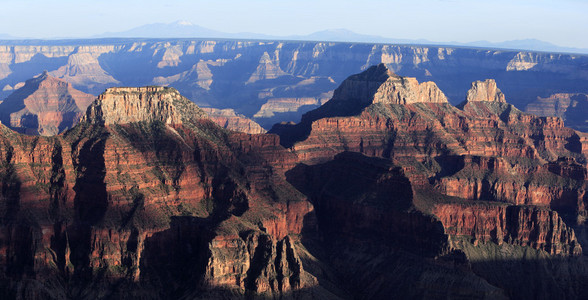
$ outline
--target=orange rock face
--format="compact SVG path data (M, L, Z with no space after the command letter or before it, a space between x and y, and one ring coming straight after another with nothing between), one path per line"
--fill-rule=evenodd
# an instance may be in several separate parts
M504 94L498 88L495 80L491 79L487 79L484 81L477 81L473 82L471 87L467 94L466 99L469 102L482 101L499 102L504 103L506 102Z
M475 244L479 242L493 242L498 244L507 243L529 247L543 250L553 255L582 255L582 250L572 228L568 227L557 213L548 209L530 206L482 205L471 204L467 205L443 204L434 208L433 212L440 220L446 229L446 233L454 237L464 237L470 240Z

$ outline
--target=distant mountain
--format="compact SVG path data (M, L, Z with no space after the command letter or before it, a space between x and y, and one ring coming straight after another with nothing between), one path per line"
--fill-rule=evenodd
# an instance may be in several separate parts
M121 32L109 32L95 36L96 38L113 37L124 37L147 38L193 38L197 37L208 38L222 38L227 36L227 33L217 31L196 25L186 21L177 21L172 23L157 23L144 25Z
M0 39L7 40L22 39L18 37L17 37L7 34L0 34Z
M467 43L460 43L460 45L469 46L489 48L521 49L538 51L553 52L560 52L581 53L588 54L588 49L579 48L563 47L547 42L535 39L521 39L495 43L486 41L479 41Z
M210 38L242 39L265 40L285 40L318 41L347 42L404 44L429 45L443 45L473 47L523 50L553 52L564 52L588 54L588 49L579 48L563 47L547 42L535 39L526 39L501 42L478 41L466 43L460 42L439 42L422 39L398 39L374 35L361 34L345 29L332 29L319 31L306 35L301 35L279 36L247 32L233 33L222 32L196 25L186 21L177 21L172 23L157 23L145 25L121 32L110 32L94 36L93 38Z
M378 42L390 40L390 39L381 36L373 35L367 35L359 34L349 30L345 29L332 29L330 30L326 30L320 31L307 35L300 35L288 36L287 39L298 40L336 41L341 42Z
M126 31L118 32L109 32L94 36L92 38L196 38L217 38L240 39L285 40L318 41L349 42L376 43L395 43L418 44L436 44L427 40L397 39L393 39L375 35L367 35L361 34L345 29L332 29L315 32L307 35L300 35L280 36L246 32L230 33L218 31L193 24L187 21L178 21L171 23L157 23L140 26Z

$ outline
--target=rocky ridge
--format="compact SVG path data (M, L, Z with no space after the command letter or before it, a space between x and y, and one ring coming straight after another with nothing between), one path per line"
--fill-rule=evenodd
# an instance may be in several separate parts
M442 102L438 103L435 96L431 102L417 102L414 94L399 94L408 99L414 99L403 104L393 104L398 95L390 94L391 100L377 100L368 96L358 99L356 92L346 94L345 83L335 93L332 99L323 106L304 115L301 122L295 125L276 125L272 131L281 134L283 146L294 148L303 162L330 160L337 153L345 150L366 153L370 155L395 157L401 156L472 155L489 155L513 158L520 157L544 160L555 160L561 155L571 155L585 161L586 147L586 135L564 127L560 118L538 117L523 113L510 104L494 101L466 101L457 107ZM390 74L383 64L366 70L361 76L374 73L356 85L370 88L359 93L370 92L375 95L381 85L385 86ZM501 135L501 142L493 142L497 133ZM537 139L551 137L544 143L538 143ZM571 154L565 146L572 147L570 143L575 145ZM324 145L329 145L326 150L320 150ZM478 89L480 85L474 85L474 89Z
M177 124L179 125L183 123L182 116L178 110L178 105L174 102L181 101L183 105L191 105L196 117L201 117L205 114L187 99L181 96L175 89L162 87L147 87L143 88L109 88L102 94L98 98L88 109L86 114L80 122L87 122L97 124L109 125L135 123L140 122L154 122L158 121L168 125Z
M28 80L23 86L14 92L0 104L0 118L1 122L14 130L28 134L36 134L48 136L57 134L72 127L77 123L89 104L93 101L95 97L77 90L73 88L71 84L60 79L51 76L46 72L33 79Z

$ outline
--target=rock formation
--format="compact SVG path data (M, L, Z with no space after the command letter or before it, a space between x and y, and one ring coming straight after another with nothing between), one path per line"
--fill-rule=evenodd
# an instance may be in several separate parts
M143 88L112 88L108 89L102 94L98 98L88 109L86 114L81 121L96 124L111 125L144 122L150 123L155 122L161 122L166 125L183 124L182 116L179 110L180 105L175 101L181 101L183 106L193 106L192 111L196 117L203 117L205 114L189 101L181 96L175 89L160 87L145 87Z
M588 84L587 57L579 55L444 47L353 43L340 43L280 41L196 40L144 40L126 39L83 40L16 42L0 44L0 99L4 98L25 81L47 69L51 75L71 83L77 89L97 96L107 88L118 86L140 86L157 85L175 87L186 97L203 107L230 108L268 129L275 123L292 121L297 122L304 113L318 107L331 97L323 95L333 92L349 75L366 70L369 66L383 63L399 75L416 78L420 82L432 81L441 89L450 103L455 104L461 102L471 82L485 78L494 78L511 103L522 109L530 103L557 93L586 94ZM567 125L583 130L586 118L578 114L565 120ZM316 99L313 105L308 99Z
M399 96L408 99L403 93L389 95L390 98L379 98L367 96L359 99L355 93L348 93L344 82L341 88L337 89L332 99L320 108L305 114L300 123L294 126L278 125L272 131L281 134L283 146L293 148L304 162L317 162L329 160L336 154L345 150L386 157L454 155L474 155L507 157L512 159L520 157L543 160L553 160L563 155L569 155L585 160L577 154L585 154L586 135L564 127L561 119L550 117L537 117L524 113L507 103L492 101L466 101L457 108L437 99L444 99L441 92L435 92L431 102L408 101L404 104L380 99L394 99ZM388 88L388 84L396 84L395 89L401 90L402 81L388 78L395 78L382 64L371 68L359 75L350 76L358 86L370 86L365 92L371 91L375 95L380 94L380 86ZM470 94L475 94L479 87L474 84ZM499 142L495 141L497 133L501 136ZM575 148L570 152L569 147Z
M547 97L537 97L536 100L531 102L526 106L525 111L540 116L554 116L562 118L568 126L584 132L588 132L588 124L585 119L585 113L588 108L588 94L584 93L557 93Z
M484 81L476 81L472 83L471 88L467 91L466 101L470 102L477 101L488 101L495 102L506 103L505 97L503 93L498 88L495 80L491 79L487 79Z
M236 114L234 110L229 109L202 108L209 116L211 120L220 126L227 129L240 132L252 134L261 134L266 133L266 130L264 129L258 124L252 120L240 114Z
M51 76L46 71L44 73L33 79L27 81L25 85L19 89L15 91L0 104L0 119L2 123L17 131L29 134L36 134L48 136L57 134L74 126L88 106L95 97L72 88L71 84Z

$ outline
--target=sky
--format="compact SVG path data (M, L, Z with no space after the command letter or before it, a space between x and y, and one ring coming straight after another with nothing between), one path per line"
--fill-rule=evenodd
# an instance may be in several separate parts
M344 28L358 33L400 39L424 39L437 42L470 42L482 40L497 42L520 39L538 39L566 47L588 48L588 0L377 0L207 0L0 0L0 33L17 37L40 38L88 37L106 32L117 32L152 23L170 23L181 20L211 29L230 33L249 32L283 36L292 35L304 35L323 30Z

